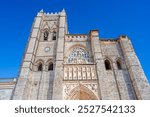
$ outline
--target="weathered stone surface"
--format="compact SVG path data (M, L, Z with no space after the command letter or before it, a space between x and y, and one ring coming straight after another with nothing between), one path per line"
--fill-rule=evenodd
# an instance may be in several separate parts
M33 24L30 37L27 46L23 61L20 70L19 74L18 81L12 84L11 85L12 81L5 84L0 82L0 99L27 100L92 100L121 100L150 99L150 86L147 80L139 60L135 53L132 45L130 39L126 36L120 36L119 39L103 39L99 38L99 34L98 30L91 30L89 34L68 34L68 30L65 10L64 10L58 14L45 14L42 9L37 15ZM49 33L44 33L47 31Z

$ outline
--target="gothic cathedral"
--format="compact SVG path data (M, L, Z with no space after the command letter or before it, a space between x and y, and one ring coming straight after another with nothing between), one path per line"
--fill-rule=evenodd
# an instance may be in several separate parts
M150 99L150 86L139 61L134 50L130 40L127 36L123 35L115 39L108 39L100 38L98 30L92 30L87 34L69 34L68 32L66 12L64 10L59 13L52 14L46 13L42 10L36 16L33 24L32 29L25 52L20 69L19 76L16 82L13 87L10 95L10 99L15 100L143 100Z

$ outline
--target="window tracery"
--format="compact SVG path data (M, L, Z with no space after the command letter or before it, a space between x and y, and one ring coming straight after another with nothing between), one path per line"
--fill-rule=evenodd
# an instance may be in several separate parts
M91 59L89 54L90 53L85 50L81 48L74 48L72 52L70 54L68 58L68 61L66 61L70 64L84 64L91 63Z

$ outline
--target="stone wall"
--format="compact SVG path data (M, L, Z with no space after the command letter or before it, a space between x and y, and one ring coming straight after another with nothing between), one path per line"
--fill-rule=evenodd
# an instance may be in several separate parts
M59 18L60 14L46 14L42 11L40 11L37 15L34 22L32 27L31 32L28 43L23 60L20 70L20 72L18 80L13 97L13 99L52 99L52 93L48 94L48 92L52 92L52 88L51 91L48 91L49 87L53 87L50 85L53 84L54 75L54 71L48 71L48 66L50 62L52 62L55 69L55 67L56 49L58 37L59 29L58 30L59 24ZM46 40L44 40L44 35L45 31L48 31L48 39ZM40 72L38 70L38 66L41 62L42 64L42 70L44 71ZM56 33L56 40L53 40L53 36L54 30ZM45 92L42 91L46 90L45 91Z
M112 40L108 41L100 41L100 43L102 51L103 59L108 59L111 63L112 70L111 71L107 71L108 81L112 79L114 79L117 86L120 99L136 99L136 98L133 87L132 82L131 82L128 70L126 66L124 57L119 44L118 41ZM117 66L117 60L120 59L121 63L121 69L118 69ZM111 87L111 84L110 85Z
M0 100L10 100L12 96L12 94L14 90L14 88L16 84L16 79L8 79L4 78L6 79L0 79Z
M135 53L130 40L126 36L122 36L117 39L100 39L98 30L91 30L89 34L68 34L67 19L65 9L62 12L54 14L44 13L42 10L38 13L33 24L31 32L26 49L21 67L19 77L15 89L13 93L13 99L47 100L48 99L52 100L73 99L86 99L79 96L86 96L87 99L119 100L140 99L150 99L150 90L149 85L143 70L137 57ZM3 91L1 90L0 92L7 95L2 97L3 99L8 95L11 90ZM53 70L49 71L49 64L53 62ZM106 60L109 61L109 65L110 69L106 69ZM78 96L78 92L82 92L83 95ZM42 65L42 67L39 71L39 65ZM120 69L118 65L118 60L119 60ZM44 32L48 32L48 34Z

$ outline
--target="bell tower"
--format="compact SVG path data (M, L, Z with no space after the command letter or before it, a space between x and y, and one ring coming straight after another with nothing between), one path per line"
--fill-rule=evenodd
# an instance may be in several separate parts
M16 99L19 100L23 99L32 100L38 100L42 99L43 100L52 99L56 99L56 97L60 97L59 94L61 95L61 91L59 91L61 88L60 81L62 80L58 79L64 74L60 71L62 71L63 65L64 37L67 32L68 32L67 28L66 15L65 10L60 11L62 12L56 13L48 13L46 14L42 9L37 15L34 20L28 42L24 56L20 69L19 77L17 83L17 84L13 93L12 99ZM57 87L57 89L53 90L53 87Z

